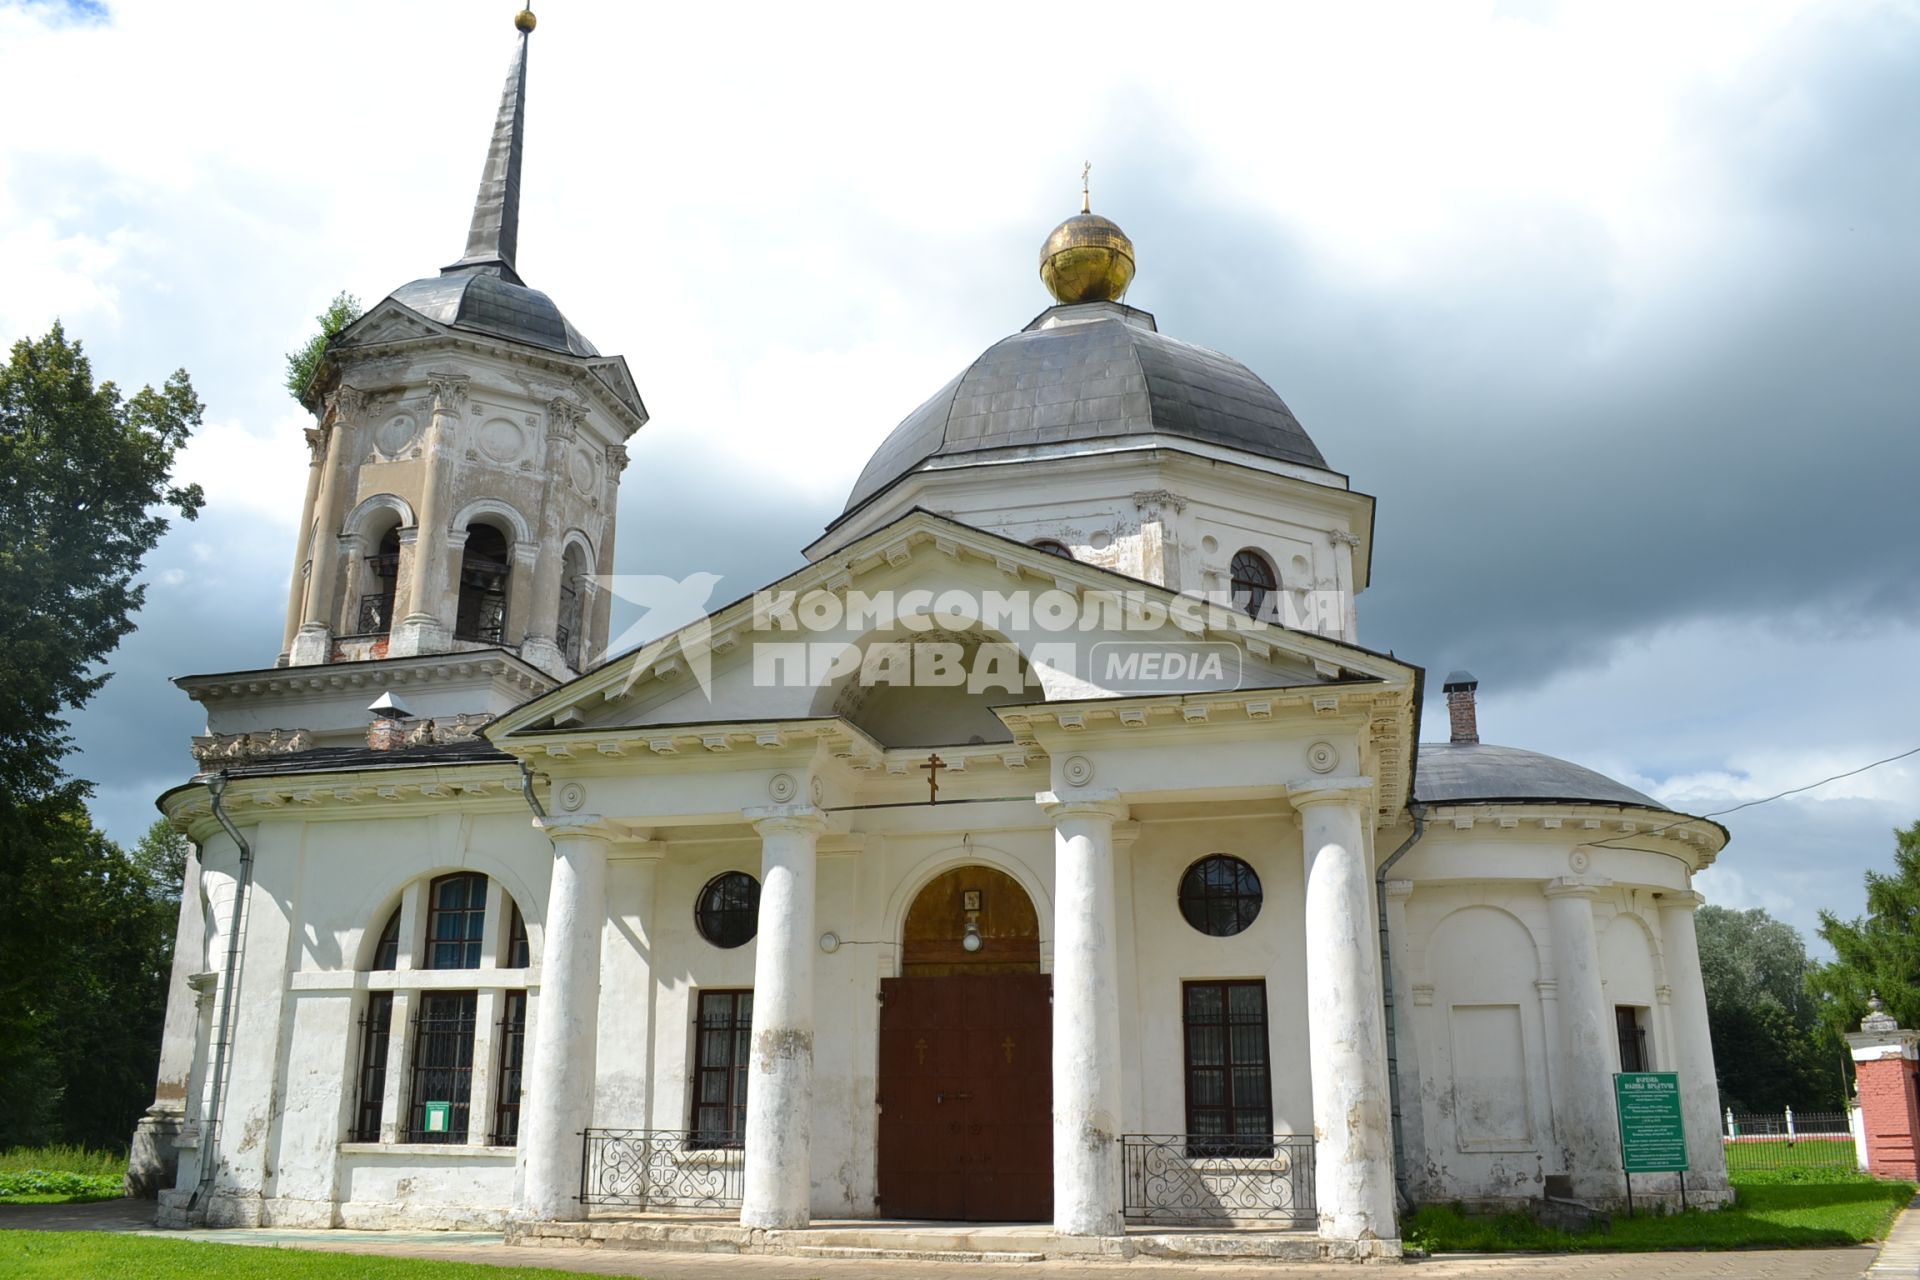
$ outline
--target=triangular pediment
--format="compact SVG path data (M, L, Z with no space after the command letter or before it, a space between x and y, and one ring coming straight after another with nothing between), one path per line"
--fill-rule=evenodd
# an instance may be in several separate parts
M447 336L451 331L390 297L380 302L341 332L335 340L335 345L344 348L380 345L394 342Z
M496 739L555 729L642 730L706 724L773 723L841 717L874 732L861 716L888 718L883 704L901 687L951 689L953 660L965 668L964 689L979 705L969 708L958 692L918 692L906 713L948 717L992 739L995 707L1185 693L1225 694L1244 688L1280 690L1370 681L1412 687L1417 669L1354 645L1250 619L1230 607L1061 557L924 511L913 511L832 555L613 661L504 717L489 734Z

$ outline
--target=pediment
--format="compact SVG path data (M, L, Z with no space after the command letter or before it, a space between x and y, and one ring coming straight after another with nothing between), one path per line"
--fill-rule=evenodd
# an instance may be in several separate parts
M405 305L388 298L382 301L341 332L336 341L340 347L357 347L444 336L451 332L446 327L428 319Z
M615 730L841 717L872 732L861 719L906 686L922 701L886 711L891 723L918 714L992 727L994 707L1178 693L1225 693L1238 688L1289 689L1372 680L1411 686L1416 669L1353 645L1249 619L1232 608L1057 556L923 511L917 511L693 624L643 646L505 716L490 734L497 742L529 730L568 728ZM967 698L953 693L950 659L960 649Z

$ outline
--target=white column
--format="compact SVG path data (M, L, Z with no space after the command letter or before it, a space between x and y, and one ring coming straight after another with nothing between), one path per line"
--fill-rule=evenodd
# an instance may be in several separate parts
M532 1220L574 1220L585 1214L578 1200L583 1131L591 1122L595 1074L602 932L606 916L606 863L613 833L598 816L575 815L538 820L555 846L543 939L538 1014L533 1020L531 1055L523 1085L521 1144L525 1150L525 1174L519 1213Z
M1616 1026L1604 992L1591 900L1611 884L1600 878L1562 877L1544 885L1551 931L1559 1017L1559 1087L1554 1126L1558 1144L1566 1157L1573 1196L1584 1201L1610 1201L1625 1195L1611 1077L1616 1061Z
M1366 1241L1398 1239L1378 940L1371 903L1373 885L1365 825L1372 802L1372 778L1348 778L1293 784L1287 797L1300 816L1306 883L1304 916L1312 1102L1316 1135L1316 1190L1321 1238L1364 1246Z
M1060 1234L1090 1236L1122 1233L1119 1138L1122 1093L1119 1021L1119 962L1115 899L1114 824L1129 812L1112 791L1061 799L1050 793L1038 797L1056 831L1052 1066L1053 1106L1054 1226Z
M1664 892L1658 895L1663 954L1670 993L1669 1015L1672 1037L1672 1057L1679 1075L1689 1167L1686 1179L1690 1203L1713 1203L1730 1198L1723 1145L1720 1138L1720 1113L1717 1080L1693 913L1705 900L1699 893L1690 890Z
M813 1044L813 972L817 839L826 826L824 815L808 806L786 806L748 811L763 842L762 883L756 944L753 1014L743 1173L742 1226L767 1228L802 1228L810 1223Z
M430 425L423 438L422 483L410 583L402 587L411 603L409 613L392 624L388 656L397 657L450 651L455 618L446 601L457 599L458 560L450 540L448 526L452 513L447 510L456 450L468 399L468 379L463 375L428 375L434 398Z

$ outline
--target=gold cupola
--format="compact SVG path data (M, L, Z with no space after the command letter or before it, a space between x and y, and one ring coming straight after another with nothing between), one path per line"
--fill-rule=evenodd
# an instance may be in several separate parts
M1109 219L1091 213L1088 186L1089 165L1083 169L1082 211L1057 225L1044 242L1040 256L1040 275L1045 285L1059 304L1072 304L1120 300L1135 275L1134 245L1123 231Z

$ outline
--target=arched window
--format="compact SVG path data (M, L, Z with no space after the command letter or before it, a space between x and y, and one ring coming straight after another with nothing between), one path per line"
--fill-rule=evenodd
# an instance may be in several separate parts
M584 606L585 602L584 579L588 571L584 556L578 544L568 546L563 556L560 589L556 642L565 661L576 670L580 669L585 646Z
M757 915L761 886L756 878L746 872L730 871L715 877L703 888L696 905L696 924L702 936L715 946L728 949L742 946L757 934Z
M508 542L506 536L490 525L475 523L468 526L468 537L462 554L455 633L457 639L493 644L502 643L510 571Z
M374 553L366 557L366 590L361 593L356 624L356 634L365 635L385 634L391 631L400 557L399 528L397 523L382 536Z
M1259 551L1249 548L1238 551L1231 560L1232 597L1235 606L1253 617L1270 621L1274 619L1274 594L1278 586L1278 577L1270 561Z
M1031 542L1031 546L1048 554L1054 555L1071 560L1075 558L1070 550L1064 543L1051 539L1038 539Z
M530 953L528 933L522 912L516 904L512 909L506 956L503 967L510 968L527 968L530 963Z
M385 925L376 948L372 969L376 971L391 971L397 968L399 935L401 916L401 909L396 907Z
M1263 892L1258 876L1249 864L1231 855L1215 854L1197 861L1183 875L1179 890L1180 910L1190 925L1201 932L1218 938L1241 933L1255 921L1263 903Z
M477 969L480 965L489 879L480 873L461 873L437 878L429 887L426 969Z

